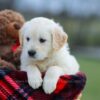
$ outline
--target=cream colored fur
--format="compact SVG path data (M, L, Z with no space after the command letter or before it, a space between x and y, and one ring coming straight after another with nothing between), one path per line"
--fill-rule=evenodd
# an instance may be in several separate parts
M28 76L28 81L31 87L35 89L40 87L42 84L43 82L43 88L45 92L45 93L49 94L53 92L56 88L57 82L60 76L66 74L70 75L72 74L76 74L79 70L79 65L74 57L69 53L67 41L68 36L67 35L59 24L54 22L53 20L41 17L37 17L39 18L34 18L31 20L25 23L23 27L21 28L20 33L20 43L22 47L21 62L21 70L26 71ZM30 50L34 50L36 51L36 55L34 57L30 57L28 54L29 49ZM46 73L43 80L41 77L41 72L46 72ZM46 40L42 44L40 41L41 38ZM27 41L27 38L29 38L29 41Z

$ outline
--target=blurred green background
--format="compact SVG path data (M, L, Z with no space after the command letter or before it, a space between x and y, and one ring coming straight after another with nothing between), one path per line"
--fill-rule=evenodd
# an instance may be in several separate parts
M100 100L100 85L99 87L100 83L100 76L99 78L100 74L100 60L98 59L91 58L80 56L76 56L79 62L81 67L81 71L85 72L85 73L87 76L87 82L85 88L83 92L82 100Z
M60 23L64 28L69 37L68 41L70 47L71 53L75 55L81 67L80 66L81 71L82 71L86 74L87 78L87 83L83 92L82 100L100 100L100 57L100 0L0 0L0 10L7 9L12 9L21 13L24 15L26 20L28 20L34 17L42 16L46 17L51 18Z

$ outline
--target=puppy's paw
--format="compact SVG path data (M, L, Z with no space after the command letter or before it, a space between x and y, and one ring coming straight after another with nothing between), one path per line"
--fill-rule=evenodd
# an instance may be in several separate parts
M43 88L45 93L48 94L52 94L50 93L54 92L55 88L56 90L57 80L55 79L49 78L45 78L43 82Z
M39 77L34 77L30 76L32 77L28 78L28 82L30 86L34 89L35 89L39 88L42 84L42 79L39 75Z

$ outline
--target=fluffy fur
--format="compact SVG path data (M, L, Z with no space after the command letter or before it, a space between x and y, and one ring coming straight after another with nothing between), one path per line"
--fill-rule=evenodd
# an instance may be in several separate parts
M40 17L39 18L35 18L29 21L24 24L20 31L20 43L22 47L21 62L21 70L23 70L27 72L28 77L28 81L31 87L35 89L40 87L42 84L43 81L43 88L45 92L45 93L49 94L53 92L56 88L56 85L58 80L61 75L68 74L76 74L79 70L79 66L75 58L69 53L67 41L68 36L67 35L64 31L62 27L57 23L56 23L52 20L46 18ZM46 72L45 75L44 79L41 78L41 72ZM31 55L29 55L29 51L33 51L36 53L34 54L31 52Z

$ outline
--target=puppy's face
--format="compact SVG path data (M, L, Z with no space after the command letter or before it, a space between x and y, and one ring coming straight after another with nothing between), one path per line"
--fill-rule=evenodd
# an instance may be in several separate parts
M35 30L37 29L31 29L31 31L27 31L26 35L25 33L24 36L23 47L23 51L27 56L27 57L31 58L35 60L42 60L46 58L47 56L48 58L48 55L51 50L51 34L47 31L43 31L42 29L38 29L38 31Z
M55 49L56 50L60 49L60 48L66 41L66 35L61 33L60 30L61 29L57 29L56 24L52 21L48 19L42 18L36 18L26 23L22 28L20 32L21 32L20 38L20 42L22 46L23 50L22 48L22 54L25 54L23 55L28 57L26 58L32 59L36 61L38 61L46 59L49 55L51 51Z

